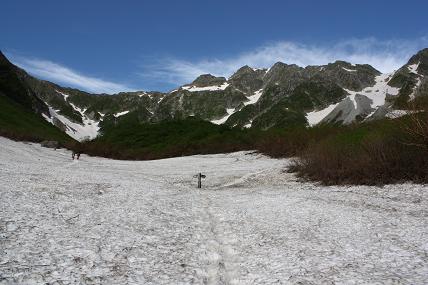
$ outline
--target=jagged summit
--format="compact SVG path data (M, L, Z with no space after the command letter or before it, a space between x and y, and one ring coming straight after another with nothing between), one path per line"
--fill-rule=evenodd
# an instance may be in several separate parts
M256 70L253 68L247 65L245 65L238 69L229 79L237 78L238 77L248 74L255 74L262 70L263 73L263 69L261 70Z

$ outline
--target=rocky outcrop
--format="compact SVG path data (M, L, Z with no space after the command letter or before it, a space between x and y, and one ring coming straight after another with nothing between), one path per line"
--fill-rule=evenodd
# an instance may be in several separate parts
M228 79L228 81L232 86L246 94L250 94L262 88L264 83L263 78L266 72L266 69L254 69L248 66L243 66Z
M217 77L210 74L203 74L196 78L190 85L194 86L199 87L213 86L220 85L226 82L226 78L224 77Z

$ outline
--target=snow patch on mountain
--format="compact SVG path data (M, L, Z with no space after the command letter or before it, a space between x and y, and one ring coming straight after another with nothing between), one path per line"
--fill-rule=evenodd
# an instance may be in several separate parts
M350 100L354 106L354 110L349 110L353 115L354 118L359 115L357 111L358 105L356 99L356 95L362 95L366 97L371 100L370 108L376 109L381 106L385 105L385 100L387 95L391 95L394 96L398 95L400 89L395 87L389 86L388 83L394 74L395 73L389 73L385 74L381 74L375 77L375 83L373 86L367 87L359 91L355 91L343 88L349 95L340 102L345 102L346 100ZM306 117L310 126L315 125L319 123L338 107L339 103L333 104L321 110L314 111L307 113ZM347 118L352 121L351 118Z
M59 91L60 90L55 90L57 93L63 96L65 101L67 101L67 99L69 96L69 95Z
M192 92L209 91L218 91L225 90L230 84L226 82L221 85L211 86L200 87L194 86L182 86L181 88L188 91Z
M55 110L51 107L49 107L49 111L51 116L52 117L48 119L46 115L45 117L50 123L54 124L54 118L60 121L65 127L65 131L69 136L78 141L89 140L96 138L98 135L99 129L99 122L90 119L86 117L82 117L83 125L78 123L73 122L69 119L59 113L59 110Z
M258 101L261 96L263 92L263 89L262 89L255 91L253 95L247 97L248 101L243 103L245 104L243 105L249 105L254 104Z
M245 128L251 128L252 126L252 119L250 122L243 126Z
M416 63L418 64L414 64L407 66L408 70L412 73L418 74L417 70L419 66L420 62Z
M116 118L127 114L129 113L129 110L120 112L114 114L114 118L115 116Z
M344 67L341 68L344 70L350 72L357 72L357 70L349 69L348 69Z
M227 111L227 115L220 119L216 120L213 120L210 122L218 125L225 123L230 116L234 113L235 109L236 108L227 108L226 111Z
M48 103L49 111L51 117L44 115L42 116L49 122L55 125L55 119L62 123L64 125L65 131L69 136L79 141L88 140L96 138L98 135L100 127L99 126L99 122L88 118L85 114L86 109L82 109L69 101L68 100L69 94L64 93L57 90L54 90L59 94L63 96L65 101L76 111L81 115L83 125L72 121L64 115L60 114L60 110L56 110L50 106ZM100 113L102 116L104 115Z
M315 111L309 112L306 114L306 118L308 122L309 126L313 126L317 124L323 120L328 114L332 112L339 103L334 103L336 104L332 104L325 108L321 110L317 110Z
M418 68L420 64L420 62L416 63L418 64L415 64L407 66L408 70L412 73L418 76L417 77L416 81L417 80L412 92L409 96L410 96L410 100L411 100L415 99L415 95L417 90L420 86L424 77L424 76L419 74L417 71Z
M387 74L383 74L376 76L374 85L370 87L367 87L360 91L354 91L345 89L351 96L355 97L356 94L360 94L364 95L369 98L373 101L372 107L377 107L381 106L385 104L385 99L387 95L392 95L394 96L399 94L399 88L393 87L388 85L388 82L393 75L393 73L389 73Z

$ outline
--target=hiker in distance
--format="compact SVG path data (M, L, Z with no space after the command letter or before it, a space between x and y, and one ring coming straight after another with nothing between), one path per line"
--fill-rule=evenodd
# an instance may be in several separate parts
M80 152L72 151L72 158L74 161L75 157L78 161L80 157Z

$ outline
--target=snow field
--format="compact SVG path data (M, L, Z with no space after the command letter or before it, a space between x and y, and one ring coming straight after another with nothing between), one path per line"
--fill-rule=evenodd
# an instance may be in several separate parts
M46 149L34 144L18 143L0 137L0 267L0 284L288 284L425 284L428 277L428 186L407 184L378 187L322 187L309 183L301 183L291 174L282 172L290 161L271 159L261 155L241 152L229 154L194 156L143 162L119 161L82 155L80 161L72 161L69 151ZM198 172L206 174L201 191L197 189L193 175Z

